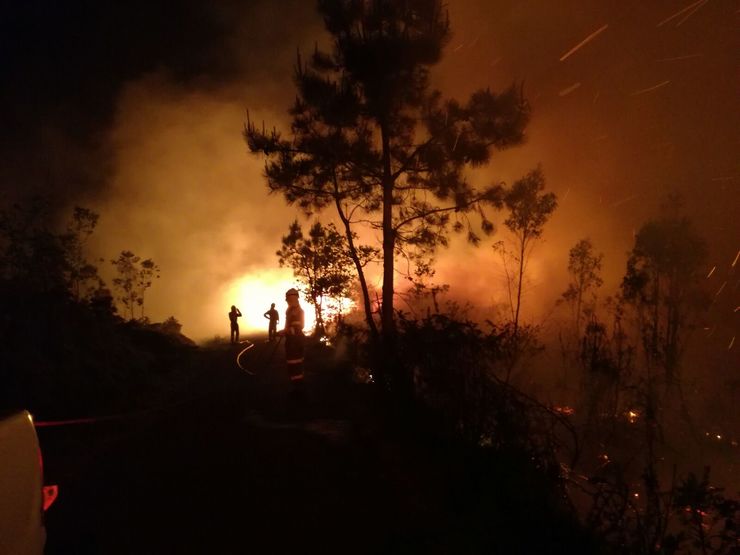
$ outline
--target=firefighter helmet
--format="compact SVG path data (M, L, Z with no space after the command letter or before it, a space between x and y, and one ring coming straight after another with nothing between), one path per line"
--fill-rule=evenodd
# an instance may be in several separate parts
M299 295L298 291L294 288L291 288L287 290L285 294L286 298L292 296L299 296Z

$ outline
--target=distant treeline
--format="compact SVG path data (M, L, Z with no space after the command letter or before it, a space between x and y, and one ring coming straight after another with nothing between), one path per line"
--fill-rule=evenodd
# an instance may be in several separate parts
M86 258L85 243L95 228L99 216L86 208L75 208L68 222L59 224L49 203L40 198L12 206L0 212L0 337L3 345L0 351L0 407L26 408L38 415L66 417L106 413L152 402L168 388L176 387L179 380L172 372L175 367L185 368L175 361L184 358L191 342L180 333L180 325L173 316L161 324L154 324L143 318L134 321L134 308L139 307L143 316L144 293L159 270L155 264L125 251L113 262L118 272L113 284L114 295L99 276L97 267ZM118 315L115 300L120 303L127 318ZM170 381L162 378L169 373Z

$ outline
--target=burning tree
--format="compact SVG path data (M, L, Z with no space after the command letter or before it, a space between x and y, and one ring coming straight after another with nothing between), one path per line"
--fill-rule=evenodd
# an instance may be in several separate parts
M290 138L285 140L277 130L267 132L248 121L244 133L251 152L267 155L266 174L269 190L282 193L290 204L296 203L308 213L334 206L341 221L363 293L366 321L373 337L378 337L367 285L353 237L353 228L362 224L382 233L383 271L381 319L386 354L390 353L395 339L394 304L395 255L403 248L431 249L445 244L449 223L459 232L467 227L469 240L477 243L479 239L466 215L475 210L481 217L483 232L490 233L494 227L485 216L484 205L501 206L503 189L497 185L478 190L465 179L463 169L488 163L492 149L502 149L522 143L530 109L518 88L512 87L500 94L485 90L476 91L465 104L446 99L429 87L429 68L439 61L451 30L440 0L355 2L348 0L320 0L319 9L332 40L332 52L315 51L307 64L299 56L294 74L299 96L290 112L293 118Z

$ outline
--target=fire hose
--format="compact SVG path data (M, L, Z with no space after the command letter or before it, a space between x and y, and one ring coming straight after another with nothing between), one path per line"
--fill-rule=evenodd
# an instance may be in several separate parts
M243 366L241 362L241 359L244 354L256 345L253 343L249 342L249 345L237 354L236 363L239 368L245 372L250 375L255 375L255 373L247 367ZM279 335L269 355L264 363L268 364L271 363L278 347L284 336ZM259 361L262 362L262 359Z
M218 393L221 389L207 392L201 395L166 405L144 409L126 413L120 413L91 417L57 420L33 420L35 428L59 427L75 425L92 424L105 421L132 419L153 413L170 409L181 405L199 400L215 393ZM242 365L241 358L246 352L255 347L254 343L248 342L247 347L240 351L236 360L238 367L249 375L255 375L255 372ZM282 337L279 336L267 360L267 363L271 362L273 358Z

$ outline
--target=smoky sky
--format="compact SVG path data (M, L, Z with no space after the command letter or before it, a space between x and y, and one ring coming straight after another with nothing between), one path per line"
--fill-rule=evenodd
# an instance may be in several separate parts
M0 184L10 198L36 190L55 197L64 211L74 204L90 206L102 214L94 245L97 255L109 258L125 247L159 262L163 277L151 293L153 317L179 316L187 332L202 337L218 331L215 317L205 316L225 301L222 290L240 274L274 270L280 236L298 212L266 193L261 160L249 155L240 134L246 115L288 129L287 111L296 93L291 80L296 53L327 41L312 2L307 0L188 2L4 2L0 19L1 111ZM641 1L451 0L447 4L453 34L441 63L432 71L432 83L448 96L463 99L479 87L501 90L516 82L533 105L526 145L495 154L489 166L470 172L470 181L481 186L494 182L510 183L541 163L549 188L559 196L559 206L532 257L525 315L542 319L565 286L568 249L579 239L588 236L605 256L606 287L616 288L636 229L656 213L667 192L679 192L697 228L709 243L713 286L732 279L730 264L737 251L740 129L738 68L740 4L729 0L669 0ZM493 215L499 234L476 250L457 239L438 256L438 279L469 301L488 308L501 302L501 269L489 245L504 235L501 215ZM738 295L733 281L722 295ZM594 33L593 38L561 60L564 56Z
M82 1L33 1L25 2L3 2L0 18L0 100L2 107L0 178L7 189L53 189L60 195L75 195L81 190L104 187L109 155L103 137L114 119L117 101L126 84L154 71L166 73L170 81L186 88L216 89L246 75L260 78L273 71L274 51L282 49L287 37L299 38L314 12L309 2L260 0L205 2L187 0L175 3L158 1L108 2ZM291 39L291 49L299 45Z

